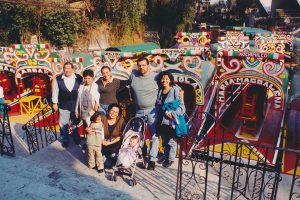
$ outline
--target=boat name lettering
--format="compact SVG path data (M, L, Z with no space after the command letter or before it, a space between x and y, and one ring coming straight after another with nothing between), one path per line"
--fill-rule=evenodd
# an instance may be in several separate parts
M105 52L104 55L108 56L112 57L110 56L119 57L121 53L119 52Z
M10 72L15 73L15 69L12 67L0 65L0 71L6 71Z
M16 77L21 79L23 74L32 73L40 73L48 75L51 79L52 75L51 72L49 75L49 71L45 69L37 68L23 68L25 69L20 69L22 70L18 71L17 75L18 76Z
M182 49L162 49L162 54L186 54L186 50Z
M268 56L268 54L266 53L259 53L245 52L241 52L237 55L240 57L250 57L263 58L267 58Z
M282 105L282 95L279 89L275 87L272 83L268 82L268 81L255 78L241 77L234 77L223 82L223 83L219 88L219 101L221 102L225 102L226 99L225 98L226 88L231 85L235 84L248 83L253 84L260 85L271 90L273 92L274 98L274 103L275 109L280 109Z

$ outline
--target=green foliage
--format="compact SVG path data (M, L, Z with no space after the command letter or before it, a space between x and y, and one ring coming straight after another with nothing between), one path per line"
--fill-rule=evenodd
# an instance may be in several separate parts
M160 42L162 47L169 47L173 46L175 42L173 36L175 36L177 31L191 31L193 21L195 17L195 12L196 12L195 8L196 0L174 0L172 1L163 1L155 3L151 2L151 11L147 17L147 21L149 25L149 29L158 30L161 40Z
M5 3L1 3L0 10L0 39L1 37L0 43L3 45L8 45L12 43L20 43L21 37L23 35L31 31L34 27L32 9L31 7L26 7L22 5L18 5Z
M42 38L50 41L50 43L60 47L66 45L72 45L74 41L76 34L84 32L88 26L88 22L85 17L77 13L66 10L60 9L46 9L34 7L30 7L23 5L19 4L15 4L3 3L0 7L0 44L7 46L13 43L21 43L23 38L29 35L42 33Z
M112 23L115 28L117 35L121 37L125 35L130 35L138 30L142 22L142 15L146 7L146 5L145 0L121 0L123 1L115 0L107 0L105 4L106 8L105 9L106 13L105 15L107 20L108 20Z
M247 17L245 12L247 8L251 7L255 1L253 0L237 0L236 4L238 5L235 9L239 10L238 11L238 14L240 17L243 22L246 18Z
M87 24L82 20L84 20L78 13L74 13L67 10L58 9L47 12L43 16L42 14L41 25L41 30L43 37L44 37L49 40L55 45L59 47L65 46L69 46L73 44L75 38L75 34L81 32L85 30L84 24Z
M173 37L177 31L190 31L195 15L195 6L196 0L166 0L162 1L144 0L87 0L91 13L90 20L76 12L54 8L49 9L35 7L31 7L15 4L1 4L0 9L0 43L6 44L17 43L21 42L21 37L27 34L37 34L43 39L49 40L52 45L60 46L69 46L73 44L78 33L82 33L89 29L93 28L93 22L99 19L109 23L113 28L114 34L118 39L125 38L130 38L134 34L140 32L141 28L146 25L148 30L157 30L160 35L162 47L171 47L175 42Z

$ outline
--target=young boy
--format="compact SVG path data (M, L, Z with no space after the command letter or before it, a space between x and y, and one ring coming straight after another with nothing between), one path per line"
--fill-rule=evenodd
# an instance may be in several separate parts
M91 123L89 127L87 129L87 137L86 141L88 153L87 155L88 159L88 167L91 168L96 168L98 172L98 173L102 173L104 168L102 153L101 154L102 143L104 139L104 131L103 124L101 120L100 112L96 111L92 116L91 119ZM95 162L96 159L96 164Z

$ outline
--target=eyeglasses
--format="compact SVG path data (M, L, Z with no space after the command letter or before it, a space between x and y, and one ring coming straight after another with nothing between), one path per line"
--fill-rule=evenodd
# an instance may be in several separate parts
M119 114L119 111L111 110L108 112L116 113L114 114Z

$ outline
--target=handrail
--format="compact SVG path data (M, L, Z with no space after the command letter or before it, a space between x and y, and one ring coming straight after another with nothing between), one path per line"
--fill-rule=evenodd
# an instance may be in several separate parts
M0 120L0 150L1 156L4 154L11 156L15 156L15 150L13 141L11 127L8 112L9 112L11 108L10 106L6 104L0 103L0 110L2 118Z
M49 145L52 143L57 140L56 124L55 117L56 112L54 112L54 109L48 103L47 105L43 107L43 109L36 114L27 122L22 127L25 132L30 155L40 150L40 146L42 148Z

